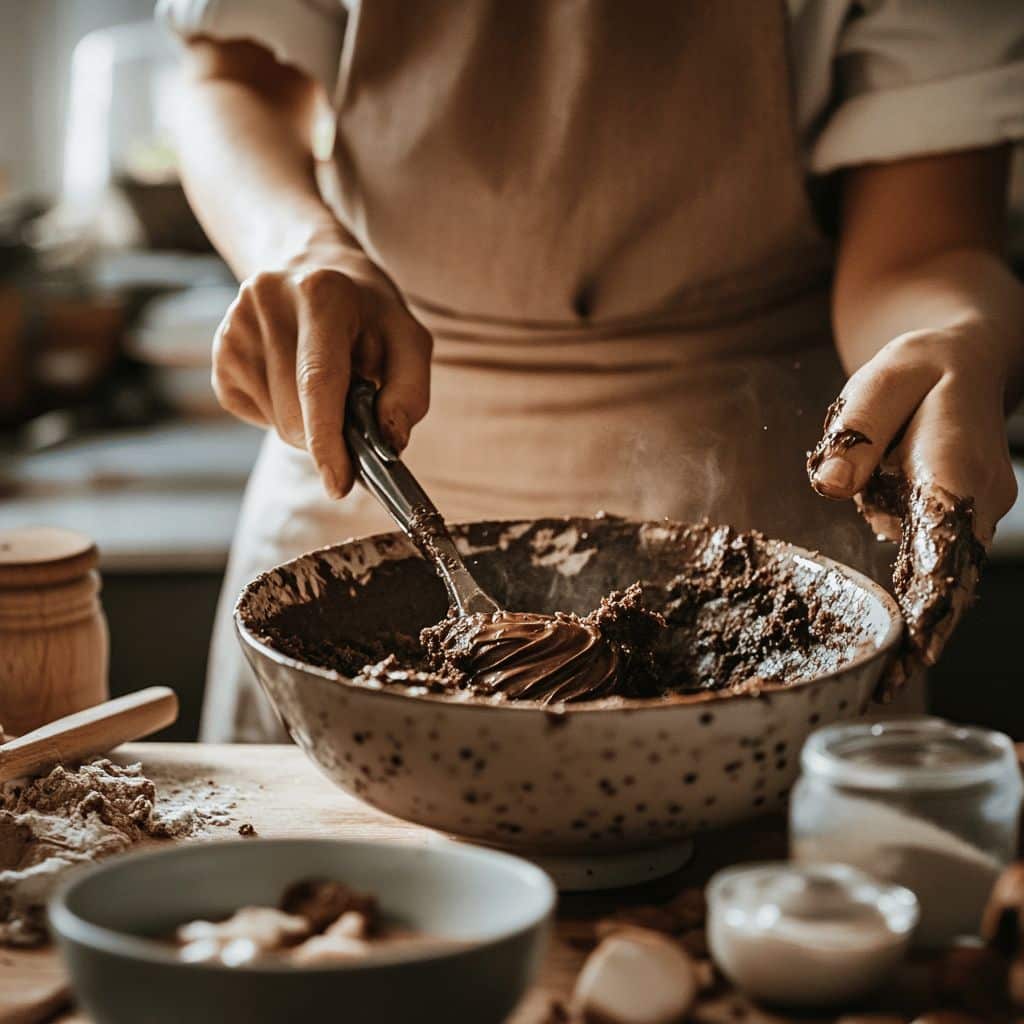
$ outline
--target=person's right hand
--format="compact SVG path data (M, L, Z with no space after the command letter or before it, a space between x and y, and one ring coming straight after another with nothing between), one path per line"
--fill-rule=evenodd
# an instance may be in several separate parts
M237 417L255 424L273 426L284 442L309 451L329 496L342 498L353 486L353 470L343 436L343 419L350 378L353 370L381 385L376 410L384 437L400 452L408 442L411 428L425 416L429 403L429 378L432 338L413 317L388 281L359 277L342 272L328 259L307 257L284 270L264 271L244 281L217 331L213 351L213 387L222 406Z

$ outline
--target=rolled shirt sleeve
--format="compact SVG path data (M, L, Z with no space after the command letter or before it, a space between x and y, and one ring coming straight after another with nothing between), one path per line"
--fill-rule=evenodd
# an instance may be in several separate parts
M328 96L333 94L338 75L346 20L346 11L340 0L157 0L156 17L178 36L185 38L201 35L220 40L246 40L262 45L271 52L280 63L293 66L323 84Z
M835 25L831 73L831 98L825 116L817 118L818 132L809 142L809 167L814 173L826 173L845 166L988 146L1024 138L1024 0L875 0L858 4L843 3L845 17L817 17L818 26Z

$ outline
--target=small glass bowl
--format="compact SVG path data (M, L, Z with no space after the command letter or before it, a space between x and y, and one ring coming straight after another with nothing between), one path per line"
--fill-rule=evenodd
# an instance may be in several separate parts
M720 872L712 878L708 888L710 950L720 969L734 984L755 999L773 1005L810 1008L835 1006L851 1002L877 988L905 955L919 916L918 900L907 888L883 883L854 868L841 864L803 865L779 862L745 865Z

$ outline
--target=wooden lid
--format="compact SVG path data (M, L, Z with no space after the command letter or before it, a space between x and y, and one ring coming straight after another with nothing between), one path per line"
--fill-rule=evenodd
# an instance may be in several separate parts
M23 527L0 531L0 586L21 587L65 582L82 576L98 564L98 550L89 537L70 530L51 527Z

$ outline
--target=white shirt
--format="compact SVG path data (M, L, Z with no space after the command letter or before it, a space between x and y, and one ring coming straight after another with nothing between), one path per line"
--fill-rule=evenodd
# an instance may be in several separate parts
M807 167L811 173L823 174L844 166L988 146L1024 138L1024 0L786 0L789 16L797 119ZM221 39L251 39L268 48L279 61L296 67L322 83L332 96L340 64L346 24L346 0L158 0L158 15L181 37L202 34Z

